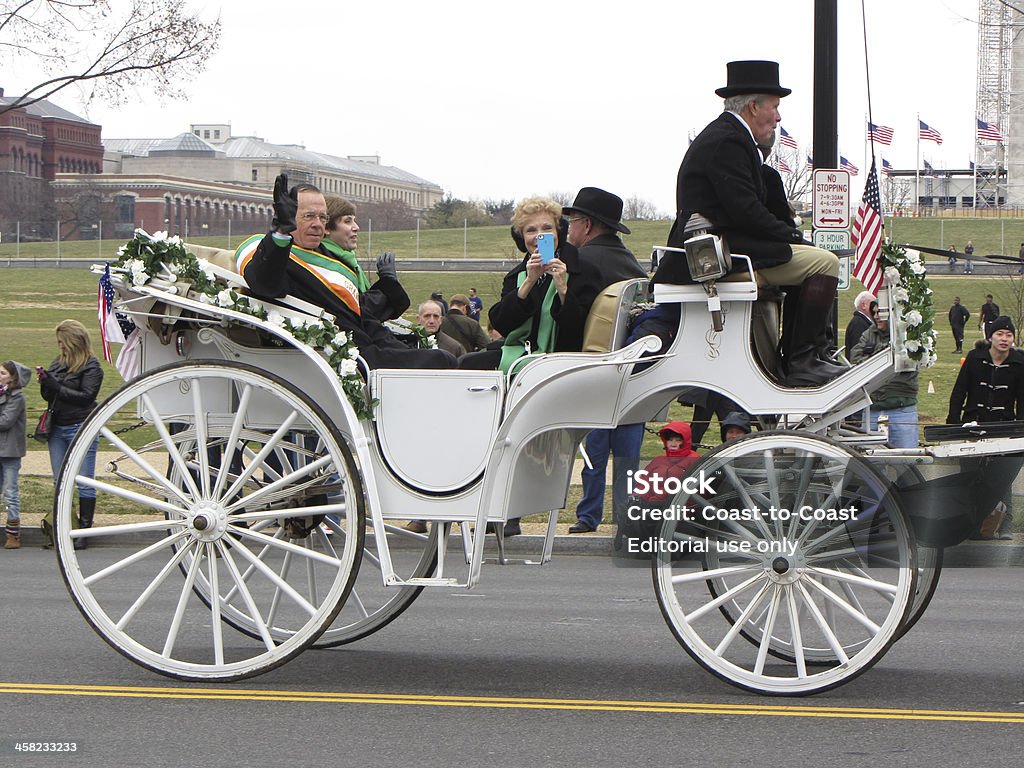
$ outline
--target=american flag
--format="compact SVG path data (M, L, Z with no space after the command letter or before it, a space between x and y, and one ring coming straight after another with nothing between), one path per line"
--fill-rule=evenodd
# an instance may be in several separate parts
M878 125L868 122L868 139L887 146L891 144L893 137L893 129L890 127Z
M814 167L813 160L812 158L809 154L807 157L807 170L811 171Z
M975 165L974 161L969 161L969 169L973 174L975 170Z
M880 211L881 207L875 162L873 160L861 203L856 214L851 237L855 250L854 276L860 280L867 290L877 296L882 285L883 275L878 258L881 249L883 222Z
M883 175L889 175L893 171L893 167L890 162L883 158L882 159L882 171Z
M942 145L942 137L938 131L930 127L924 122L919 120L919 138L923 140L928 140L935 141L938 145Z
M792 170L785 160L780 157L775 157L775 167L780 173L791 174Z
M934 176L934 169L929 162L925 159L923 160L924 170L924 176L929 177Z
M104 274L100 277L98 291L98 317L102 346L103 355L106 362L112 362L110 343L125 343L125 337L115 315L113 306L114 296L114 291L110 278L109 265L105 265Z
M779 144L797 150L798 146L796 141L784 128L780 127L780 131Z
M977 119L977 139L980 141L1003 142L1004 138L995 123L990 123Z
M856 176L859 172L859 168L852 163L844 157L840 156L840 169L850 172L851 176Z

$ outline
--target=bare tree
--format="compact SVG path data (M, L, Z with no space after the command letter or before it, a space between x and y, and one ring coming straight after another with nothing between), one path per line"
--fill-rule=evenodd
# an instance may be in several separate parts
M889 176L883 176L882 188L883 196L883 201L888 210L906 209L912 205L912 185L910 180L906 178L900 178Z
M34 104L76 83L87 87L84 103L97 99L113 104L124 104L132 88L143 86L161 98L183 96L182 84L202 69L218 45L221 29L219 18L211 22L200 21L197 9L189 8L183 0L57 0L0 0L0 66L16 60L37 63L44 74L45 80L25 89L23 94L0 106L0 113Z
M657 220L659 216L656 206L652 202L633 195L624 201L623 220L632 220L630 221L642 220L646 221Z

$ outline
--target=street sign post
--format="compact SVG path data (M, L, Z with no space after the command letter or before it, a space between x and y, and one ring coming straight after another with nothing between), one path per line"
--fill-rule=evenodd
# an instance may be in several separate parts
M835 252L849 250L851 246L850 233L846 230L821 229L813 231L813 242L816 247ZM839 279L838 290L847 290L850 286L851 257L847 254L839 256Z
M837 169L815 169L813 175L812 205L813 209L813 229L848 229L850 225L850 175L848 171Z

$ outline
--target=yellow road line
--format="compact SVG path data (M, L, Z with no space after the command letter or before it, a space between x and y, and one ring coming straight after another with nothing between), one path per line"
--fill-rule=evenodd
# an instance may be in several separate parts
M107 686L16 683L0 683L0 694L60 695L98 697L258 701L280 701L306 703L368 704L398 706L425 706L471 708L490 708L723 715L934 721L1024 723L1024 712L975 711L774 705L691 703L684 702L466 696L444 696L389 693L327 692L279 690L251 690L231 688Z

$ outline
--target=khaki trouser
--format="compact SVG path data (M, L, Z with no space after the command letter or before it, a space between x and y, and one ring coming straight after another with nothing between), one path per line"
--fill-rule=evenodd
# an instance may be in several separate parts
M770 285L783 286L800 285L805 279L820 274L838 278L839 261L837 257L831 252L809 245L796 244L791 246L793 256L789 262L775 266L755 270L760 282Z

